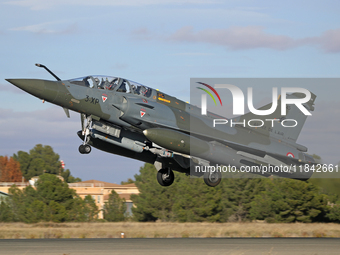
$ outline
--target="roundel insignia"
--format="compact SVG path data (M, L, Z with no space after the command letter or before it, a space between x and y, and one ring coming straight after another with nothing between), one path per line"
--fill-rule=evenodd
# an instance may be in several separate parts
M290 152L289 152L285 155L292 158L295 158L294 154Z
M108 96L106 95L108 94L102 94L102 101L105 102L106 101Z
M145 109L142 108L140 111L140 117L143 117L146 113Z

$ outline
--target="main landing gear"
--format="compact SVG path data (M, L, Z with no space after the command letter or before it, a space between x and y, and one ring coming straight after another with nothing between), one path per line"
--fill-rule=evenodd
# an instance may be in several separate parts
M222 178L221 172L215 171L213 172L205 172L203 178L204 178L204 182L209 186L214 187L218 185L221 181L221 176Z
M88 116L87 119L85 114L81 114L81 118L82 130L83 135L85 135L84 139L83 144L79 146L79 149L78 149L81 154L89 154L91 151L91 146L86 143L88 143L90 139L89 135L90 133L90 129L92 125L92 120L91 116ZM84 123L86 119L86 126Z
M164 169L160 169L157 173L157 180L161 186L170 186L174 181L174 175L173 171L169 168L162 168Z
M157 179L158 183L162 186L170 186L174 181L174 175L173 171L169 168L162 168L164 169L160 169L157 173ZM204 173L203 177L205 184L211 187L216 187L221 181L222 176L221 173L222 172L208 172Z

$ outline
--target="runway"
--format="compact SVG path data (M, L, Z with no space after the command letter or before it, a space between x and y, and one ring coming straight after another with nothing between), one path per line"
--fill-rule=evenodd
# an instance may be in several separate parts
M135 238L128 239L0 239L0 255L15 255L13 254L28 255L44 254L53 255L73 255L94 254L98 255L115 254L172 254L201 254L218 255L222 254L231 255L279 255L283 254L296 255L324 255L340 254L340 239L336 238L167 238L163 239L157 238Z

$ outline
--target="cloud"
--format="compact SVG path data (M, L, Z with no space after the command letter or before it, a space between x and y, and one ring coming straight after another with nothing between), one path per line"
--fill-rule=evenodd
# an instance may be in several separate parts
M331 29L326 31L319 36L313 37L305 38L301 40L301 43L314 45L321 48L324 52L331 53L335 53L340 52L340 28L336 29Z
M22 31L29 32L37 34L74 34L77 30L77 24L75 23L66 25L66 26L63 24L67 22L65 21L56 21L52 22L47 22L31 25L13 28L9 29L11 31Z
M171 54L169 55L182 56L210 56L214 55L210 53L198 52L182 52L178 53Z
M287 36L279 35L273 35L265 32L263 27L257 26L236 27L232 27L225 29L206 29L196 32L194 31L193 27L189 26L185 26L178 30L173 34L166 39L170 41L185 42L197 42L215 44L225 46L231 49L236 50L244 49L265 48L269 48L279 50L284 50L290 48L295 47L297 42L293 39Z
M223 46L231 50L245 50L263 48L282 51L304 46L311 46L320 48L327 53L335 53L340 52L340 28L338 29L327 30L319 36L300 38L296 39L286 35L278 35L267 32L265 28L261 26L234 26L223 29L205 29L197 31L196 32L192 26L184 26L173 33L169 35L163 35L155 33L144 27L133 31L130 34L134 40L158 40L170 42L185 43L203 43Z
M131 35L134 40L151 40L155 39L160 36L155 34L154 34L148 29L144 27L138 29L136 29L131 32Z
M137 6L158 5L173 5L196 4L206 4L221 3L221 1L199 0L161 0L163 1L155 0L95 0L97 1L89 0L48 0L50 1L42 0L16 0L12 1L8 1L4 3L17 6L27 7L33 10L40 10L51 9L60 6L72 6L70 5L77 6Z

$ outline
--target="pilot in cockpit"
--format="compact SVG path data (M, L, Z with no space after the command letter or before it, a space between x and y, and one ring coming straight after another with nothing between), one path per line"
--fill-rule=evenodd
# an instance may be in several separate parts
M104 84L105 86L105 82L103 78L101 78L100 84L98 86L99 89L104 89L105 88Z
M95 87L99 88L100 82L100 81L97 77L95 78L94 79L95 83Z
M116 80L113 80L110 82L107 81L106 89L109 90L113 90L116 85L116 81L118 80L114 79Z
M126 83L127 82L123 81L119 88L118 87L117 92L122 92L126 93L127 89L126 88Z
M144 87L146 86L141 86L140 93L140 95L146 96L147 92L148 92L148 88Z

